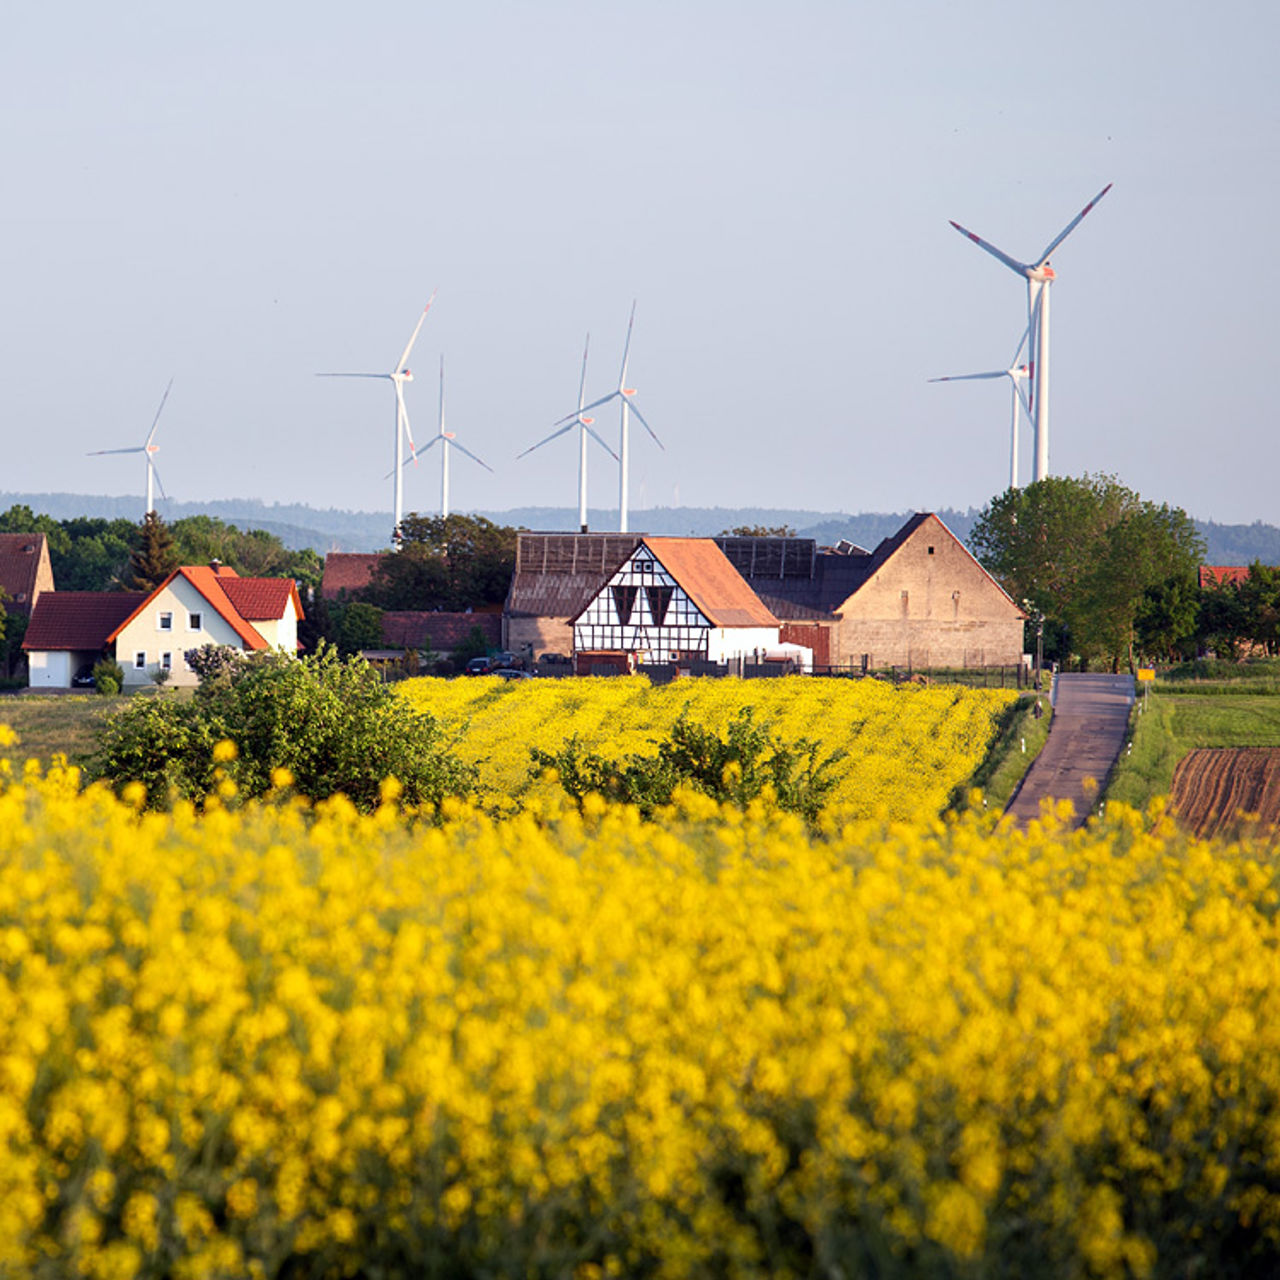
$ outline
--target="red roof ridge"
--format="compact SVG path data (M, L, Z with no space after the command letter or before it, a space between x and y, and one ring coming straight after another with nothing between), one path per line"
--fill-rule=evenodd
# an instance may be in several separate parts
M269 647L265 639L236 609L224 590L216 572L207 565L181 566L173 570L159 586L145 596L138 606L107 638L108 642L116 640L122 631L147 608L148 604L170 585L179 576L186 578L223 619L229 624L248 648L254 650L263 650Z

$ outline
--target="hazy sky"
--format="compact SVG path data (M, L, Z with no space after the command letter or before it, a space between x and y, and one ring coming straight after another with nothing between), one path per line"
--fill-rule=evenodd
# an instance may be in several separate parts
M1008 384L929 385L928 377L1004 367L1025 324L1025 285L949 227L952 217L1021 259L1033 258L1107 181L1115 188L1054 256L1051 471L1110 471L1143 494L1218 521L1280 520L1280 443L1272 382L1280 340L1274 238L1280 159L1280 7L1270 1L1022 3L517 3L95 4L8 6L0 55L0 419L6 444L0 490L142 494L141 457L86 458L86 450L141 444L170 376L156 462L171 498L239 497L389 511L395 399L390 383L316 378L321 370L390 371L434 286L440 291L415 349L408 404L419 445L435 432L439 356L447 357L447 424L496 474L454 457L455 509L576 504L576 450L568 436L518 464L514 457L575 406L584 334L592 333L588 397L615 387L629 307L639 299L629 379L666 452L633 434L631 505L754 505L854 511L982 505L1008 480ZM438 449L406 478L407 510L439 506ZM591 504L616 506L615 464L593 448ZM615 409L598 424L616 438Z

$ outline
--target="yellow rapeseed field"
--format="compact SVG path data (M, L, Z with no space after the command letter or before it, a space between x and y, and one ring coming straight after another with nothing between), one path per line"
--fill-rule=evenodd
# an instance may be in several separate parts
M574 734L588 747L609 757L655 753L654 739L665 736L681 714L721 732L742 707L750 707L789 743L805 737L820 744L822 757L844 749L840 782L828 803L847 817L887 816L906 818L939 813L957 787L962 787L986 754L1000 714L1018 696L1010 691L910 685L896 687L876 680L817 680L810 678L685 680L654 688L646 678L575 678L508 683L495 676L463 680L415 679L398 686L416 709L430 711L455 735L458 755L479 766L484 797L517 803L524 795L545 790L530 784L530 747L554 751Z
M1266 1274L1280 1255L1280 965L1276 852L1262 842L1212 845L1182 837L1161 814L1111 809L1106 824L1070 835L1049 816L1024 834L985 818L850 821L818 835L763 806L742 814L689 795L652 825L626 807L561 808L552 796L504 819L458 805L428 821L386 804L364 817L340 798L312 808L288 797L238 808L230 786L208 812L145 813L64 768L0 778L0 1276L466 1275L691 1277Z

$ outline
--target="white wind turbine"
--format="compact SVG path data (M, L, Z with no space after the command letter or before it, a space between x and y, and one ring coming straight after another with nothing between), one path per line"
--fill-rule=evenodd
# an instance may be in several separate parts
M1027 281L1031 366L1030 406L1035 428L1035 452L1033 480L1038 481L1048 476L1049 418L1049 338L1050 326L1049 287L1056 277L1048 258L1111 188L1110 182L1067 225L1033 263L1020 262L952 220L953 227Z
M153 442L157 430L159 418L169 395L173 379L171 378L162 397L150 430L143 445L127 448L92 451L86 456L101 456L111 454L143 453L146 461L146 505L144 516L154 510L154 490L158 485L162 497L167 497L160 481L153 457L158 448Z
M579 431L579 463L578 472L579 528L582 533L588 532L587 501L587 436L591 436L618 462L618 457L593 427L595 419L585 415L583 410L589 339L589 332L585 343L577 413L570 421L534 445L517 455L518 460L576 427Z
M1008 377L1012 387L1012 401L1010 435L1010 473L1009 488L1017 489L1019 468L1018 433L1022 412L1030 419L1031 411L1027 384L1031 377L1030 364L1018 362L1027 344L1030 328L1024 333L1013 356L1010 367L1000 370L964 375L955 375L929 379L930 383L969 380L990 380Z
M620 516L619 531L628 532L629 442L629 413L633 412L660 448L665 448L632 400L637 389L627 387L626 382L630 347L636 304L633 300L628 327L618 386L615 390L557 421L553 426L571 424L586 411L602 406L615 399L621 400L620 448L618 452L619 464L619 496Z
M317 375L323 377L355 377L388 379L393 383L396 399L394 466L390 475L393 479L393 538L398 539L403 515L403 483L404 441L408 441L411 460L417 456L410 428L404 396L404 384L413 380L413 374L407 366L410 354L436 295L433 291L394 370L389 373L325 373Z
M440 387L438 432L426 445L403 464L407 466L409 461L416 462L438 443L442 446L441 504L440 511L441 517L447 517L449 513L450 450L456 449L492 473L493 469L481 459L457 442L455 433L445 429L444 358L442 354L440 364Z

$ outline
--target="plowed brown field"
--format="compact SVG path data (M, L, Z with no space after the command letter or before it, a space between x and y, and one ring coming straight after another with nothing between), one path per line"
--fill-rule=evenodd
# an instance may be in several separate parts
M1174 772L1172 802L1173 811L1182 823L1199 836L1235 835L1244 819L1268 828L1280 825L1280 749L1264 748L1196 749L1179 761Z

